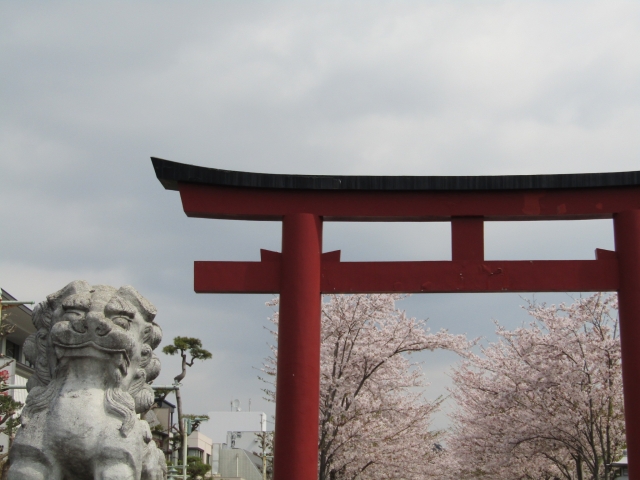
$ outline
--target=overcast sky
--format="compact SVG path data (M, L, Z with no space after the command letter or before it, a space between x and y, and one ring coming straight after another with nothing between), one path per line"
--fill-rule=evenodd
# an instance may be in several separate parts
M166 344L176 335L200 337L214 359L194 365L184 381L186 410L195 413L227 409L232 398L271 414L273 406L263 402L256 370L268 352L268 296L195 295L192 289L193 260L258 260L260 248L280 250L280 224L188 219L182 211L178 193L164 190L154 175L149 156L230 170L299 174L454 175L566 173L640 170L640 1L396 1L304 2L250 1L110 2L0 1L0 208L1 214L0 285L18 299L38 301L75 279L115 285L132 284L158 307ZM613 249L611 221L562 223L486 224L487 259L557 259L592 258L595 247ZM342 249L344 260L450 259L448 224L334 224L325 225L325 250ZM417 295L399 304L413 316L430 319L431 328L492 338L492 318L512 327L525 320L519 295ZM436 353L419 356L433 385L425 393L430 399L447 392L445 371L456 358ZM179 363L162 355L163 369L159 382L170 383ZM537 300L555 302L570 299L567 295L536 295ZM447 425L441 416L435 425Z

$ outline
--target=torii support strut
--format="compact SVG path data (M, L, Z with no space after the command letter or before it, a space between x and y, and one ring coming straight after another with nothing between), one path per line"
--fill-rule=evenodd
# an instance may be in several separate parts
M280 293L280 302L274 479L278 480L317 480L319 388L320 306L321 293L417 293L618 291L621 335L626 429L630 480L640 480L640 281L640 172L526 176L436 177L310 176L245 173L199 167L152 158L156 175L166 189L179 190L186 215L204 218L283 221L282 253L261 250L261 262L195 261L194 282L197 293ZM484 221L577 220L583 219L613 219L616 251L596 250L596 260L548 261L484 261L483 229ZM340 251L322 253L322 221L446 221L452 224L452 261L413 262L340 262Z

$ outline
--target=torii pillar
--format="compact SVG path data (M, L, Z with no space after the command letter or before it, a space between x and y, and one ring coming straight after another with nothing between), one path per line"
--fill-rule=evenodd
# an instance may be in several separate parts
M282 253L261 250L261 262L195 261L194 281L196 293L280 293L280 313L276 393L276 423L274 480L317 480L320 365L320 310L322 293L418 293L618 291L619 300L625 415L630 480L640 479L640 172L552 175L453 177L315 176L246 173L200 167L152 158L156 175L166 189L179 191L185 213L191 217L226 219L283 221ZM484 261L484 221L579 220L583 219L613 219L616 252L597 249L595 260L529 261ZM452 260L407 262L340 262L340 251L322 253L322 225L324 221L447 221L452 225Z

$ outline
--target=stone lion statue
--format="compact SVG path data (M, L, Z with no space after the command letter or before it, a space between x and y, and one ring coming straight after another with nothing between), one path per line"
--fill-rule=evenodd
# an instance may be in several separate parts
M136 414L147 412L154 403L154 395L149 383L160 373L160 361L152 351L161 343L162 331L154 321L156 309L131 286L116 288L102 285L92 286L83 281L75 281L48 297L34 309L33 321L37 331L26 340L24 347L25 356L35 367L35 373L26 384L29 394L21 417L22 427L18 430L10 455L8 480L165 480L167 475L164 456L152 440L149 425Z

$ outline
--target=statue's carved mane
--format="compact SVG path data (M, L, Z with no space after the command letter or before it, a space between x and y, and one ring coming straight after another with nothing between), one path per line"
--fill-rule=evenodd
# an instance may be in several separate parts
M122 377L119 371L112 372L114 385L105 389L105 407L108 412L122 419L121 433L126 436L134 426L136 419L135 413L143 413L150 409L154 401L154 395L150 384L160 372L160 361L153 351L160 343L162 336L161 330L154 320L156 313L156 308L129 285L117 289L100 285L93 287L83 280L71 283L36 306L33 312L33 323L37 331L28 337L24 345L25 358L34 366L35 372L27 383L28 397L22 413L22 421L25 426L33 415L48 408L57 393L67 374L64 367L59 364L51 338L51 331L63 309L72 304L83 306L87 302L91 303L91 294L98 289L109 292L112 296L109 305L113 303L125 312L133 307L144 320L145 326L140 339L134 340L141 343L142 358L137 366L133 382L125 390L121 385Z

